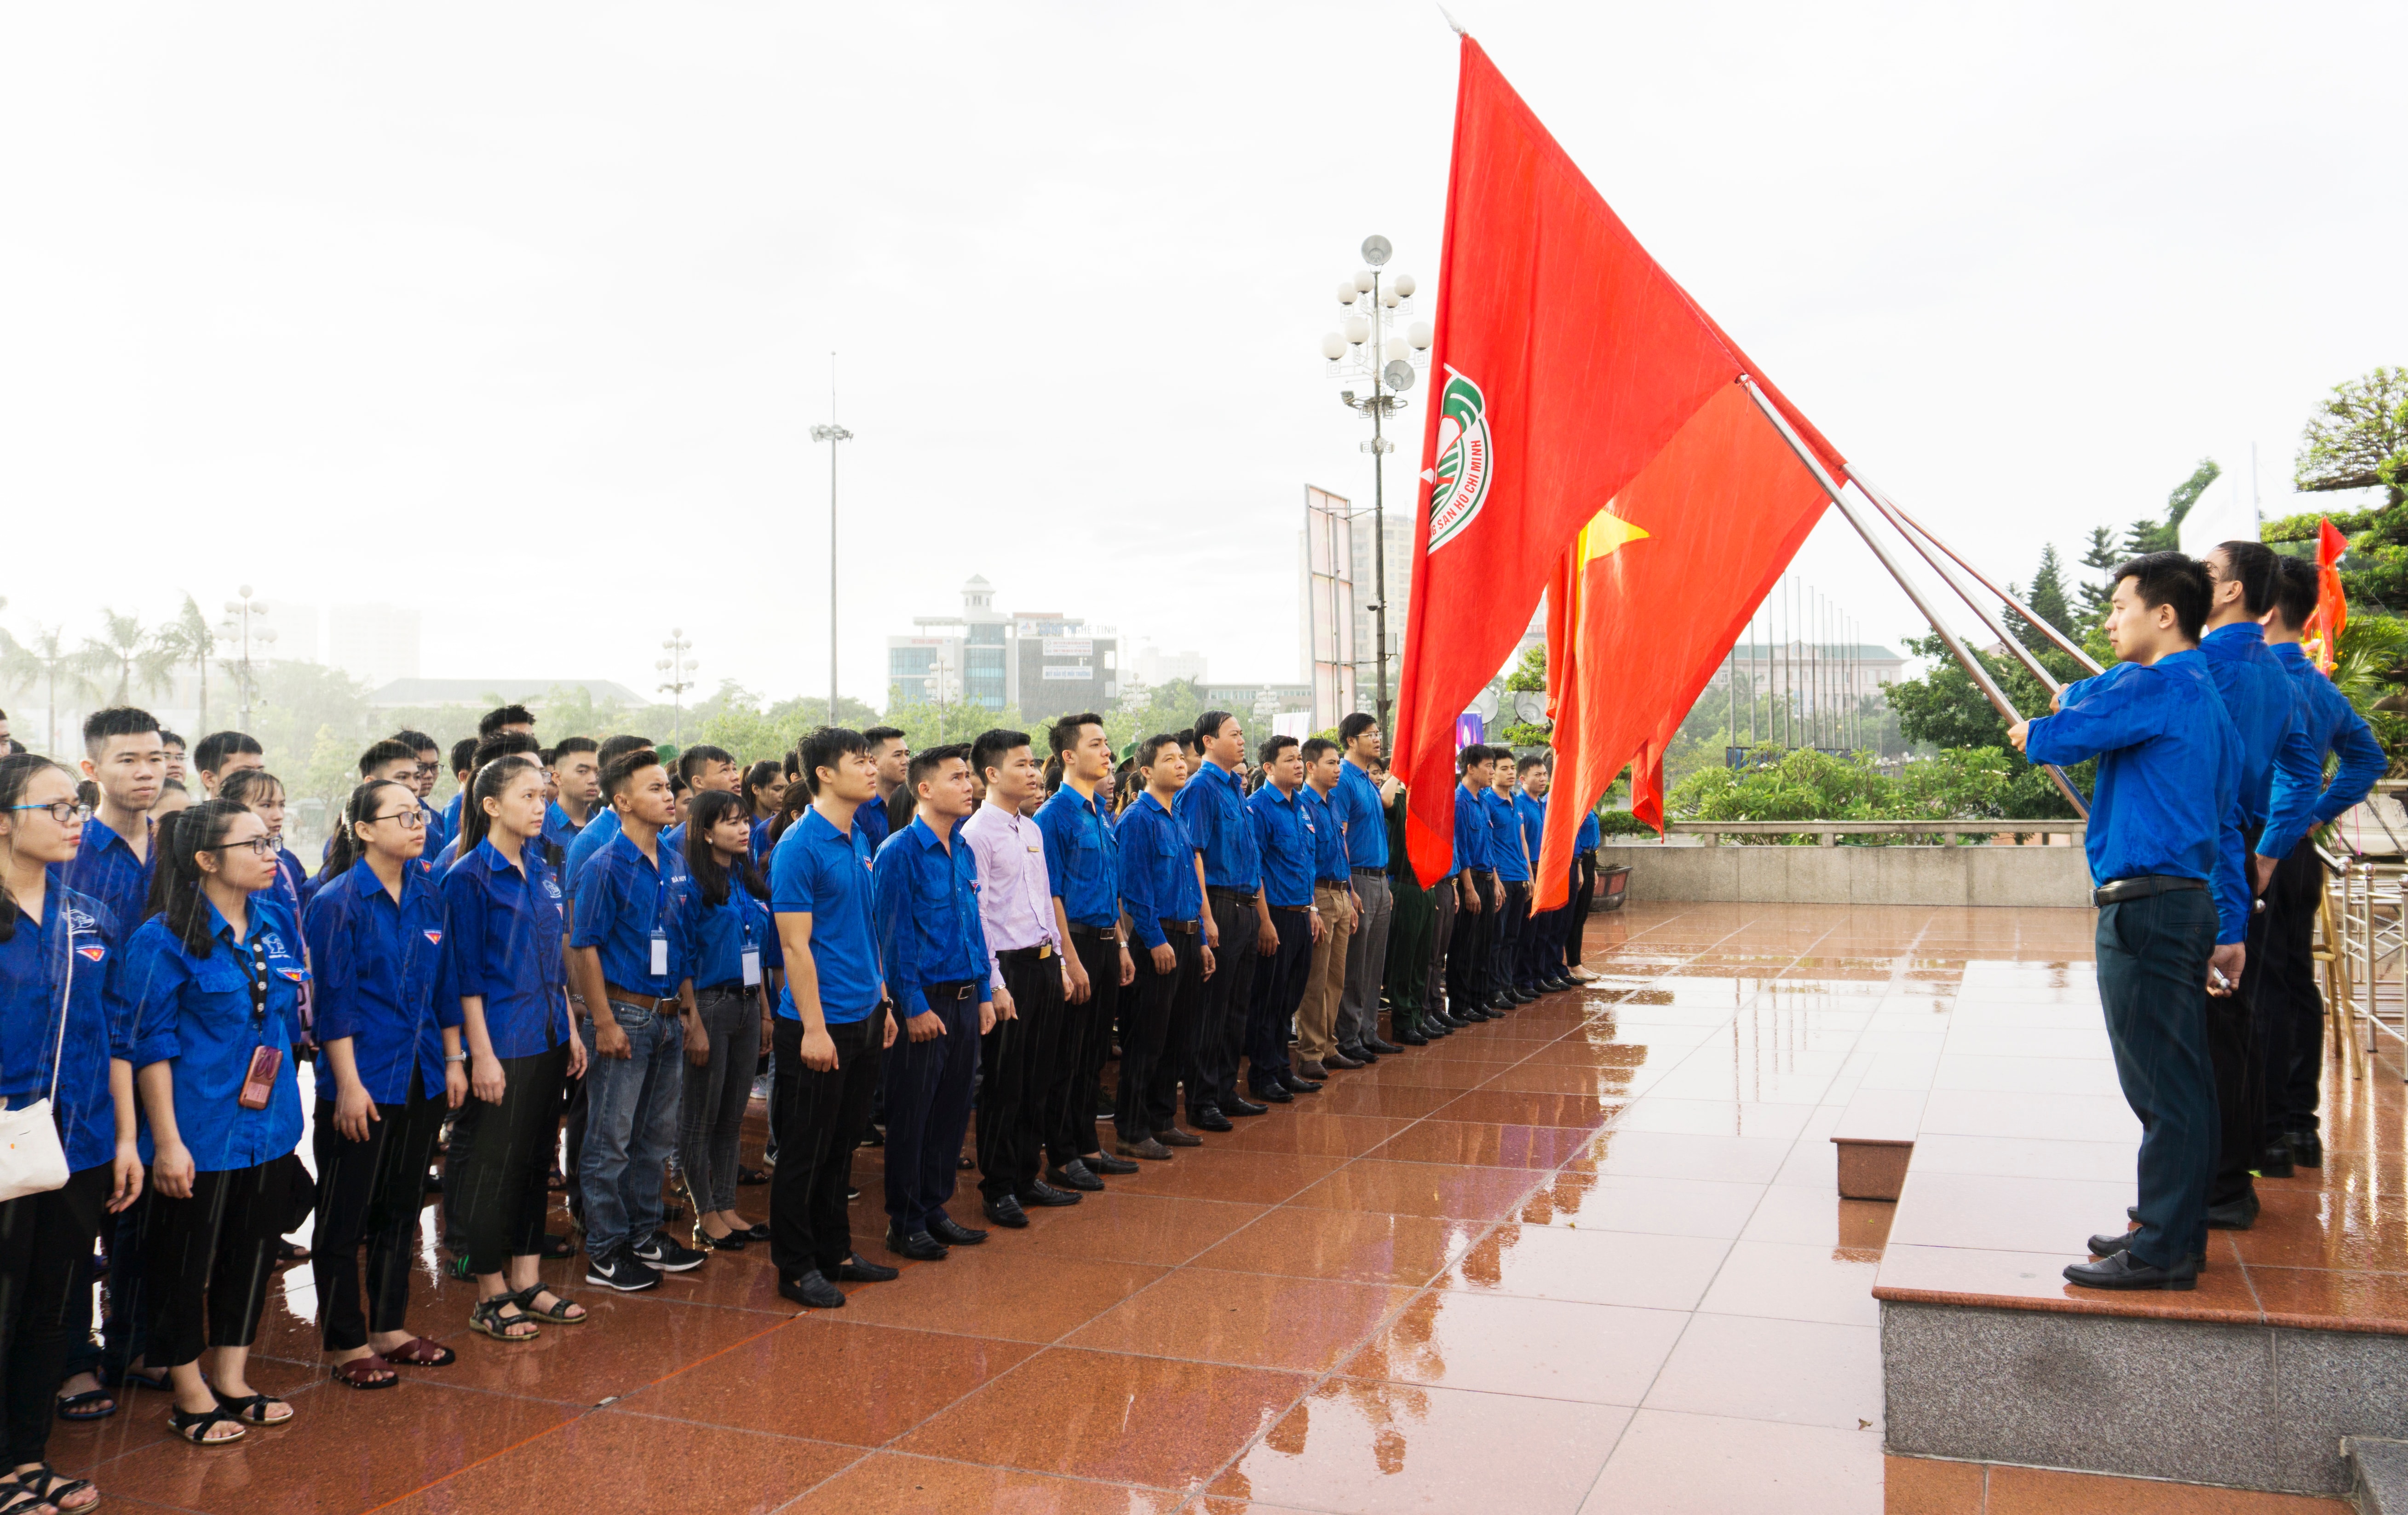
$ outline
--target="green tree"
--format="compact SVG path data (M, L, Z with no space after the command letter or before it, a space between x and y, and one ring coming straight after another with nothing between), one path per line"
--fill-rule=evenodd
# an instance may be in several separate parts
M0 640L0 682L29 692L39 689L44 695L48 723L47 752L58 758L66 752L60 744L60 717L63 713L62 699L72 704L97 699L100 692L88 676L89 660L81 651L66 648L62 628L44 628L37 623L30 641L22 642L10 636Z
M1911 741L1928 743L1939 749L1993 749L2001 752L2009 771L2008 789L2020 808L2001 813L2031 818L2069 815L2072 813L2052 781L2015 752L2007 740L2007 723L1936 636L1906 640L1910 650L1935 662L1925 677L1892 684L1884 692L1899 714L1900 730ZM2001 688L2016 710L2029 717L2048 710L2052 695L2018 660L1974 651L1974 658ZM2036 649L2035 657L2062 684L2086 673L2063 652ZM2069 774L2078 792L2087 793L2087 765Z
M2095 570L2102 577L2096 584L2085 580L2078 592L2077 617L2085 632L2102 625L2112 601L2112 586L2103 577L2125 560L2109 527L2094 527L2080 562L2083 567Z
M1546 746L1552 739L1552 722L1543 719L1536 722L1522 721L1514 711L1515 696L1534 693L1542 696L1547 688L1547 660L1544 643L1526 648L1506 677L1499 714L1507 718L1501 729L1502 743L1516 747Z
M2073 620L2060 557L2053 544L2044 544L2029 594L2026 596L2011 584L2010 592L2022 599L2042 621L2069 637L2074 636ZM2015 611L2009 609L2002 611L2004 623L2012 633L2028 647L2038 649L2052 645L2047 637Z
M105 607L102 612L104 629L102 637L86 639L80 651L89 671L97 678L113 683L112 704L129 704L136 691L157 691L168 687L178 657L174 644L163 639L157 631L145 631L138 615L121 613Z
M208 667L215 655L217 635L193 596L187 591L180 611L154 633L160 651L173 666L192 665L197 680L197 733L209 731Z
M2308 422L2295 463L2295 487L2303 492L2385 488L2386 511L2408 503L2408 368L2376 368L2361 378L2337 384Z
M1107 735L1116 752L1147 736L1189 729L1206 707L1205 696L1196 681L1178 678L1154 686L1133 681L1124 685L1124 692L1112 711L1105 712Z

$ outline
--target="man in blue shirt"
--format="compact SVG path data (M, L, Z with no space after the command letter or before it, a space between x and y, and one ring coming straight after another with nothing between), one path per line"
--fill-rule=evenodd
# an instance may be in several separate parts
M2097 891L2096 972L2119 1081L2143 1129L2138 1160L2138 1230L2091 1237L2096 1261L2065 1269L2073 1284L2100 1289L2193 1289L2206 1243L2206 1191L2217 1157L2217 1110L2206 1027L2206 997L2231 995L2243 965L2243 928L2223 902L2246 895L2237 883L2243 864L2235 801L2242 772L2242 745L2196 643L2209 601L2206 570L2181 554L2157 552L2118 567L2106 628L2121 663L2061 691L2057 713L2011 728L2010 739L2034 761L2066 765L2099 758L2086 845Z
M655 1287L661 1272L683 1272L700 1264L705 1256L661 1232L664 1167L675 1143L682 1087L681 1054L685 1039L698 1031L687 944L659 835L674 814L666 770L648 747L620 756L603 772L604 788L620 821L620 833L584 863L570 915L568 972L590 1013L580 1029L589 1053L586 1126L578 1169L589 1257L588 1281L624 1291Z
M1215 951L1218 969L1204 981L1186 1082L1188 1124L1202 1132L1232 1130L1227 1117L1268 1114L1268 1108L1240 1095L1237 1077L1258 957L1276 953L1278 938L1260 904L1260 868L1254 827L1247 818L1240 770L1244 760L1243 729L1235 714L1210 710L1199 716L1195 733L1201 759L1177 796L1174 812L1200 857L1206 944Z
M1601 827L1595 807L1584 813L1574 842L1570 906L1565 922L1561 950L1567 979L1575 985L1589 982L1596 976L1583 965L1584 924L1593 903L1597 876L1597 850L1601 844Z
M772 1120L780 1157L771 1177L771 1253L781 1296L810 1307L841 1307L845 1297L836 1283L891 1280L896 1270L867 1262L853 1248L847 1205L851 1155L867 1130L882 1051L895 1037L873 927L871 853L854 820L856 811L877 803L869 742L847 729L822 728L803 740L796 782L807 785L813 801L781 837L769 858L770 902L788 970L774 1011Z
M1297 1061L1295 1072L1303 1080L1326 1080L1331 1067L1345 1070L1365 1066L1378 1056L1366 1047L1343 1046L1339 1033L1347 958L1357 925L1356 899L1352 886L1346 827L1337 808L1344 762L1338 743L1318 736L1302 744L1305 783L1297 797L1307 815L1314 840L1312 904L1324 928L1311 945L1296 1017Z
M560 847L564 857L576 837L591 823L599 806L599 749L594 738L572 735L552 749L548 764L557 796L546 808L545 841Z
M120 950L145 918L155 858L150 812L157 802L165 781L165 755L157 720L148 713L130 707L115 707L95 712L84 722L82 774L100 789L99 803L81 833L76 857L64 871L64 885L107 905L117 933L108 946Z
M1532 995L1559 992L1574 987L1565 975L1563 919L1568 904L1545 911L1536 909L1541 885L1538 875L1552 775L1547 757L1534 754L1519 760L1517 767L1522 793L1513 801L1532 874L1530 888L1532 913L1526 932L1519 983Z
M900 729L880 725L862 733L869 745L878 791L875 799L856 808L855 823L863 831L873 855L893 831L910 824L914 804L906 781L911 754L907 736Z
M1136 962L1119 927L1118 840L1102 786L1111 782L1114 756L1098 714L1082 713L1062 717L1049 731L1049 746L1062 765L1062 785L1037 811L1058 927L1071 948L1063 964L1068 980L1055 1076L1044 1096L1048 1112L1049 1183L1077 1190L1101 1190L1100 1174L1134 1174L1137 1164L1102 1151L1096 1119L1101 1069L1109 1055L1124 988L1136 980Z
M1529 1003L1538 997L1522 989L1519 978L1524 945L1530 923L1530 861L1516 807L1516 763L1510 748L1495 747L1491 786L1481 796L1490 830L1491 860L1501 890L1500 906L1495 922L1488 960L1487 989L1494 1006L1500 1009Z
M954 1191L982 1038L995 1026L990 959L978 908L975 865L969 844L955 831L975 808L968 746L952 743L913 756L907 779L918 801L916 819L880 847L872 873L878 946L903 1035L889 1051L884 1066L886 1247L917 1262L942 1260L950 1247L982 1244L988 1233L958 1224L942 1208Z
M1314 803L1301 799L1305 766L1296 738L1277 734L1264 742L1258 756L1267 780L1245 802L1248 818L1254 828L1261 870L1258 920L1268 931L1268 950L1256 966L1246 1024L1246 1049L1253 1097L1272 1104L1292 1104L1295 1093L1318 1092L1321 1084L1296 1075L1286 1054L1289 1027L1302 994L1312 953L1327 928L1314 900L1317 833Z
M1484 978L1494 923L1503 897L1496 879L1491 834L1484 798L1493 780L1495 755L1491 748L1475 743L1460 753L1461 782L1454 798L1454 858L1460 909L1446 947L1445 980L1449 1017L1461 1023L1500 1018L1500 1012L1490 1007Z
M1359 903L1356 921L1345 947L1344 988L1332 1034L1341 1053L1352 1058L1360 1050L1377 1056L1396 1053L1402 1048L1379 1035L1378 1020L1394 902L1386 872L1389 859L1385 806L1398 787L1392 779L1373 780L1369 769L1383 760L1383 732L1374 715L1356 711L1340 721L1339 730L1344 756L1329 805L1342 831L1353 895Z
M2296 1165L2320 1168L2319 1094L2325 1014L2313 960L2313 936L2324 886L2322 863L2310 834L2363 800L2388 764L2364 718L2303 653L2299 639L2317 602L2315 569L2298 559L2279 563L2274 613L2265 623L2266 641L2300 700L2303 741L2315 760L2312 772L2279 766L2271 791L2268 820L2251 859L2266 906L2260 940L2252 944L2249 967L2256 972L2255 1013L2261 1100L2259 1174L2267 1177L2288 1176ZM2325 754L2339 758L2332 782L2322 779Z
M1200 1010L1202 978L1213 971L1213 955L1202 939L1203 891L1197 850L1174 811L1188 772L1183 748L1176 736L1160 732L1140 743L1136 759L1146 789L1124 811L1117 830L1120 900L1125 928L1140 960L1133 1005L1125 1018L1114 1116L1121 1157L1167 1162L1174 1146L1196 1147L1202 1141L1175 1126L1176 1086L1189 1060L1186 1047Z

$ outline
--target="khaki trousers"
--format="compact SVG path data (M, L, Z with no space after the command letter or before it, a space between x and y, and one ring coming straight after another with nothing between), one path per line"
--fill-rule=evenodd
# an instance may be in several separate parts
M1324 882L1316 885L1315 902L1326 927L1323 937L1312 947L1303 997L1297 1015L1298 1055L1304 1060L1320 1061L1335 1050L1334 1027L1345 987L1348 944L1356 924L1348 890L1343 886Z

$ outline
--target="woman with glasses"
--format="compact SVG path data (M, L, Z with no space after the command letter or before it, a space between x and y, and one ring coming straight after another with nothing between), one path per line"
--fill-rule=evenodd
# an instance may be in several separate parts
M37 1515L44 1506L65 1513L88 1508L101 1497L90 1481L59 1476L46 1463L53 1394L70 1349L72 1295L85 1275L103 1214L124 1210L140 1191L128 1023L114 974L116 922L99 902L59 884L57 872L76 857L84 816L72 774L48 758L26 755L0 758L0 870L8 898L0 901L0 1093L12 1110L49 1099L68 1171L65 1186L0 1203L0 1417L10 1472L0 1479L0 1515Z
M297 1147L302 1121L294 1055L300 989L308 977L294 919L275 895L278 848L263 819L239 804L217 799L194 805L161 834L151 916L132 935L121 971L136 1020L131 1060L148 1124L144 1136L153 1187L142 1253L152 1315L146 1360L170 1375L176 1434L199 1446L222 1446L246 1435L245 1426L283 1424L294 1414L289 1404L251 1387L246 1363L262 1312L291 1190L281 1161ZM205 1345L214 1347L213 1382L204 1379L198 1362Z
M277 873L274 887L279 900L298 919L311 883L300 859L285 846L283 833L287 804L287 791L277 777L263 768L236 770L221 778L218 798L242 805L264 821L275 848Z
M504 1342L523 1342L540 1335L539 1322L576 1323L588 1319L583 1307L543 1286L539 1275L549 1163L555 1146L563 1079L584 1074L584 1046L568 1023L562 955L563 927L559 884L545 863L541 837L545 815L542 771L528 756L496 758L475 773L462 809L458 860L440 881L449 933L446 945L468 1060L471 1136L445 1181L479 1296L470 1317L471 1329Z
M742 1250L747 1242L769 1240L767 1226L748 1222L736 1209L739 1136L754 1071L768 1046L770 978L783 965L776 930L766 903L767 889L751 853L752 817L739 795L707 790L695 797L684 841L688 876L675 887L686 939L695 945L695 999L702 1034L687 1040L679 1149L684 1180L695 1212L693 1245L703 1249Z
M359 785L344 809L342 855L357 857L342 873L322 875L304 925L311 962L318 965L318 1096L312 1139L318 1176L313 1266L323 1349L335 1355L335 1378L352 1389L382 1389L399 1382L396 1366L440 1367L456 1360L452 1349L405 1330L415 1234L423 1201L423 1177L447 1108L459 1108L467 1090L458 995L450 991L444 901L417 863L425 843L424 820L408 786L388 780ZM367 1306L361 1306L359 1250L366 1242Z

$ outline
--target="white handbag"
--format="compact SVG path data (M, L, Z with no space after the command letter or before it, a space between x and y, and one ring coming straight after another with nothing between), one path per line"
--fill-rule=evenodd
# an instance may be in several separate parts
M52 1083L48 1095L21 1109L0 1111L0 1202L63 1188L70 1176L56 1122L52 1115L63 1058L64 1036L72 991L71 950L62 955L58 1040L54 1048ZM61 913L62 945L72 949L73 930Z

